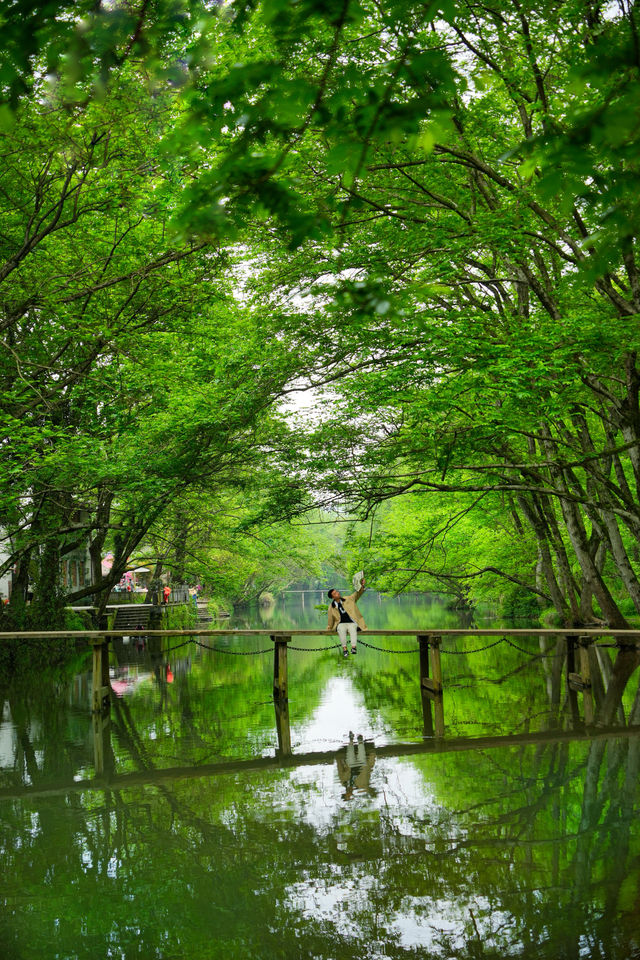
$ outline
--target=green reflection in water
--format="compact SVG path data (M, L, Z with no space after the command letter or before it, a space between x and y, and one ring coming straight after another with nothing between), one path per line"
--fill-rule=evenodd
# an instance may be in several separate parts
M66 791L49 796L0 799L1 944L7 958L146 957L153 958L390 958L597 957L625 960L637 954L640 945L638 790L640 738L555 743L396 758L375 754L375 745L420 737L422 726L416 654L394 658L362 647L356 659L343 662L334 654L290 654L290 710L294 751L334 750L334 759L324 764L227 774L109 790ZM271 656L227 656L189 647L168 657L142 652L136 669L147 677L114 705L110 740L117 772L137 771L275 752ZM555 657L534 659L502 644L482 653L444 656L446 736L564 728L572 723ZM12 789L92 774L93 747L86 678L76 677L63 684L34 683L18 695L9 688L0 733L3 785ZM620 699L625 721L638 718L637 671ZM397 621L381 604L375 626L393 628ZM435 627L449 614L431 604ZM247 649L251 642L229 639L229 649ZM357 755L358 733L367 741ZM135 655L121 649L121 662ZM349 729L356 735L348 752Z

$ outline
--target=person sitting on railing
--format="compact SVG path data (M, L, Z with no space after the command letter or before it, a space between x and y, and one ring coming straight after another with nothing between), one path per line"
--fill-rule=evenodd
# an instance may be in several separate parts
M346 597L342 597L339 590L332 588L327 592L331 602L328 609L328 631L337 630L342 646L343 657L348 657L347 644L347 638L349 634L351 641L351 652L354 656L357 651L357 630L366 630L366 624L362 615L357 606L357 601L365 590L365 577L360 580L360 589Z

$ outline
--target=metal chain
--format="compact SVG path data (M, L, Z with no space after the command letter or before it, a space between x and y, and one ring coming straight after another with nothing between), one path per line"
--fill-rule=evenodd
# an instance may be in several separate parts
M334 650L341 645L339 642L338 643L328 646L309 648L294 646L290 644L287 644L287 648L291 650L303 652L321 652Z
M166 650L161 652L165 653L170 653L187 645L193 642L193 638L189 638L189 639L180 644L179 644Z
M464 655L481 652L490 649L503 642L506 639L503 637L482 647L471 650L461 650L440 648L443 654Z
M507 637L501 638L511 647L526 655L531 657L532 659L547 658L555 657L559 655L557 651L541 653L543 652L534 653L524 648L519 646Z
M212 651L232 655L248 656L261 655L272 651L273 647L263 649L256 651L238 651L221 648L209 645L194 638L193 642L200 647Z
M364 645L364 646L374 650L387 653L402 654L414 653L419 652L419 648L414 648L406 650L401 650L386 648L375 646L359 638L358 643Z

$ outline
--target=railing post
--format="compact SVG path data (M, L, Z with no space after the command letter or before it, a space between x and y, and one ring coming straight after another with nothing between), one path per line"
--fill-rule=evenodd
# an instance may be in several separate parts
M288 682L287 667L287 646L290 641L290 636L283 636L271 635L271 638L274 643L274 679L273 692L274 700L285 701L288 699L288 691L287 686Z

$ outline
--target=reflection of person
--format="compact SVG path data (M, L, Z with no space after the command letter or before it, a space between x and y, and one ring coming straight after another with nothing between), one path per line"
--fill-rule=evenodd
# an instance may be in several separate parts
M358 629L365 630L366 624L362 615L357 606L357 601L365 590L365 580L363 576L360 589L346 597L342 597L339 590L333 588L327 592L331 602L328 609L328 630L332 631L336 627L342 646L343 656L348 656L347 647L347 635L351 640L351 653L355 655L357 651L356 645Z
M350 731L349 738L349 743L346 748L344 754L339 753L336 759L339 777L345 788L343 799L348 800L352 798L354 789L367 790L374 793L370 787L370 780L371 772L375 762L375 753L372 746L368 752L362 736L358 735L357 742L354 742L354 734Z

